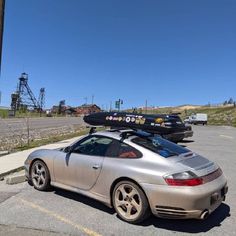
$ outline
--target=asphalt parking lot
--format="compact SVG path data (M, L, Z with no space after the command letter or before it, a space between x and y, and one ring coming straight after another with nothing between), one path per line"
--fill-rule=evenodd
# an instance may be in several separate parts
M6 185L3 180L0 183L0 235L89 235L93 236L104 235L170 235L187 235L192 234L203 235L236 235L236 229L235 225L236 219L236 186L235 182L236 176L236 129L229 127L194 126L194 137L186 140L180 144L218 163L221 167L228 180L229 190L226 200L206 221L192 220L169 220L152 217L140 225L133 225L123 222L118 218L113 210L96 201L71 192L58 189L46 192L40 192L35 190L26 183L14 185Z

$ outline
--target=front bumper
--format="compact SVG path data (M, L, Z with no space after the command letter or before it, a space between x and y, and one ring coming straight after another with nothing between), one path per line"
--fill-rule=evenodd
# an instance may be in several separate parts
M200 219L204 211L207 211L210 215L220 205L224 199L228 189L227 184L226 178L222 175L220 177L208 183L202 185L191 187L185 187L164 185L144 184L141 185L145 192L149 201L150 206L152 213L156 216L164 218L181 219L193 218Z
M30 165L31 164L27 163L27 159L24 164L25 175L27 180L31 179L30 178L30 175L29 173L30 169L29 171L30 167Z

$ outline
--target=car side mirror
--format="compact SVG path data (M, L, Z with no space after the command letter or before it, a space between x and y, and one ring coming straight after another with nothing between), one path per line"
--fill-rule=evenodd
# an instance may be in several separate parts
M64 148L64 152L69 153L71 153L73 150L72 146L68 146Z

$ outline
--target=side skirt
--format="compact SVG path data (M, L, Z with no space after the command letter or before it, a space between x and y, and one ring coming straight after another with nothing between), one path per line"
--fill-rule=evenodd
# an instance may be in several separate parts
M83 190L70 186L62 184L57 182L52 182L52 180L50 184L55 187L56 187L70 191L86 196L93 199L97 200L101 202L110 208L112 208L110 201L110 199L92 192Z

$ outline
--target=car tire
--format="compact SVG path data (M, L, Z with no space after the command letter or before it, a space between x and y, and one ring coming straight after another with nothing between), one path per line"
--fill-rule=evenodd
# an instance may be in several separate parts
M35 189L36 189L40 191L44 191L49 189L50 187L50 174L48 169L46 165L43 161L39 160L36 160L32 165L30 173L30 178L33 185Z
M114 207L119 217L123 220L129 223L136 224L141 222L148 218L150 215L150 210L148 201L143 191L139 186L134 183L130 181L122 181L118 183L117 183L113 191L112 198L113 207Z

